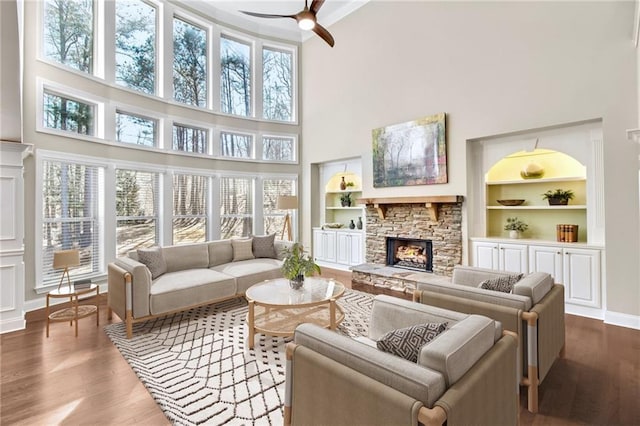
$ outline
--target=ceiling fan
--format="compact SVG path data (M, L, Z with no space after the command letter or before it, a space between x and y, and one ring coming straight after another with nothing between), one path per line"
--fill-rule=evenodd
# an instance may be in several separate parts
M297 22L300 29L313 31L332 47L334 46L334 40L331 34L322 26L318 24L316 16L317 13L323 4L325 0L312 0L311 6L308 8L308 0L305 0L305 6L303 10L295 14L289 15L268 14L245 11L240 11L240 12L251 16L263 18L294 18Z

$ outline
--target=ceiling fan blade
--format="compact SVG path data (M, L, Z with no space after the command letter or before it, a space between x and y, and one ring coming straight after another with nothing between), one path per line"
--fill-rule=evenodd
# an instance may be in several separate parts
M309 9L312 13L317 14L317 13L322 6L324 4L325 0L313 0Z
M334 39L330 33L323 27L319 24L317 22L315 26L312 30L325 41L332 47L335 45Z
M240 12L251 16L263 18L291 18L296 19L296 15L280 15L268 14L245 11L240 10Z

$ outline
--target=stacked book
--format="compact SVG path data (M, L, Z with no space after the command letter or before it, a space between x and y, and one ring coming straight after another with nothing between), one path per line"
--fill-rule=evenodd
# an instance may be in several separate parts
M562 242L578 242L578 225L568 224L556 224L557 236L557 241Z

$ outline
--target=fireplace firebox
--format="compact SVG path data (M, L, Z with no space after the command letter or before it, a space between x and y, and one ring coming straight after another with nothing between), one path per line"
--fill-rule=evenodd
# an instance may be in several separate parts
M402 268L427 272L433 272L433 266L432 262L433 252L431 240L387 237L386 242L387 255L386 260L387 265Z

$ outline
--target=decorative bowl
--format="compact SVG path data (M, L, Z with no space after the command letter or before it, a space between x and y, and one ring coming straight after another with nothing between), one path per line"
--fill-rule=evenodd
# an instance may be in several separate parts
M523 199L507 199L503 200L497 200L498 203L504 206L518 206L524 203L526 201Z
M341 223L325 223L323 227L323 228L334 229L338 229L343 227L344 225Z

